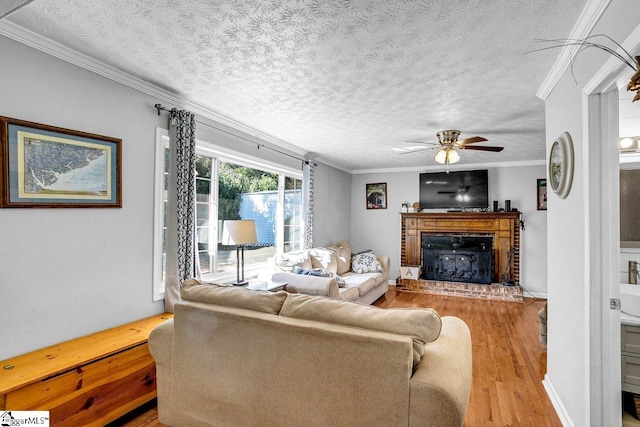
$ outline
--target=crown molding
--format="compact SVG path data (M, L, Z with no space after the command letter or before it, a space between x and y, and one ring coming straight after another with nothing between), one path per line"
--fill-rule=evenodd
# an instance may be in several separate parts
M611 56L596 73L585 86L582 91L586 94L592 94L598 90L605 91L607 87L615 86L619 89L625 89L634 71L628 68L617 58ZM640 47L640 24L631 33L621 44L622 49L618 48L616 51L624 55L623 49L628 52L632 52Z
M6 0L0 4L0 19L4 19L35 0Z
M541 85L536 94L537 97L544 101L549 95L569 66L571 62L579 50L579 46L564 46L561 51L554 64ZM612 0L589 0L586 5L576 23L568 39L583 39L589 35L611 1Z
M182 97L175 93L158 87L143 80L67 47L54 41L3 19L0 23L0 35L4 36L57 58L119 83L151 96L157 100L186 109L197 115L227 126L235 130L254 137L304 157L306 152L292 144L244 123L201 104Z
M540 160L521 161L509 162L487 163L481 163L457 165L450 165L450 171L471 170L481 168L498 168L511 167L542 166L546 165L546 160ZM438 171L444 170L444 165L436 165L432 166L423 166L400 168L361 169L350 172L355 175L360 174L387 173L415 172Z

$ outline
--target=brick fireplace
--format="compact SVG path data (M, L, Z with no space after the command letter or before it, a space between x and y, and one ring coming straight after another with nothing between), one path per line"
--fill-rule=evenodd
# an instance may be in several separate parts
M420 280L398 279L397 284L400 288L411 290L423 290L428 292L495 299L522 301L522 288L518 286L494 286L507 280L519 285L520 257L520 217L518 212L484 212L478 213L461 212L457 213L402 213L401 262L402 266L422 266L422 275Z

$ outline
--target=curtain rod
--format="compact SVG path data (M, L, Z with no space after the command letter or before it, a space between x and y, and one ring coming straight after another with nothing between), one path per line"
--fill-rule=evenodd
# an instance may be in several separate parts
M219 128L207 123L196 120L196 122L200 124L211 128L243 140L256 145L258 150L262 147L297 160L301 161L307 165L312 164L313 166L317 166L317 163L310 159L303 158L295 156L285 152L279 150L251 140L235 134L226 130ZM166 111L170 112L172 110L165 107L158 103L153 106L155 107L159 116L161 111Z

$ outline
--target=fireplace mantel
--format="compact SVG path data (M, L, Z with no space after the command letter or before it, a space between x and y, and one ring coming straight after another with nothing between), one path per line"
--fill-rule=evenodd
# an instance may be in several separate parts
M462 212L454 213L402 213L401 258L403 266L421 266L421 238L423 234L470 236L489 236L493 238L493 253L494 265L492 281L498 283L502 282L502 275L508 271L507 279L519 284L520 250L520 220L518 212L484 212L478 213ZM511 266L509 266L510 253L513 249L511 260Z

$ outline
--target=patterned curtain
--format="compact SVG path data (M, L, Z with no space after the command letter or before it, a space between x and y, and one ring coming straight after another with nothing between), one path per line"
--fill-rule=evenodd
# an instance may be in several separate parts
M305 221L305 225L304 248L308 249L313 247L314 235L313 224L314 226L314 171L316 164L312 161L306 160L303 164L304 197Z
M180 300L180 288L182 283L187 277L200 277L196 248L195 201L195 118L193 114L184 110L174 109L170 110L169 121L170 153L169 182L168 187L168 207L166 248L167 254L165 284L165 311L172 312L174 304Z

